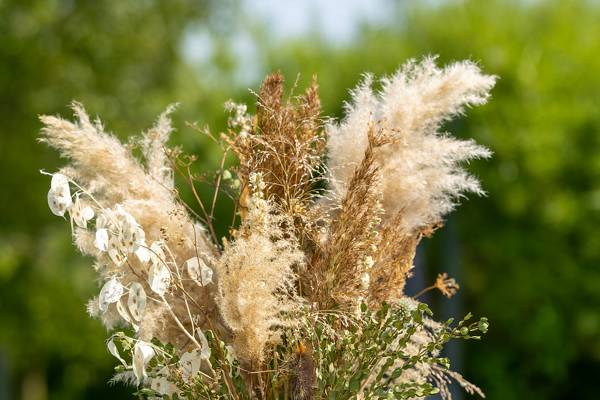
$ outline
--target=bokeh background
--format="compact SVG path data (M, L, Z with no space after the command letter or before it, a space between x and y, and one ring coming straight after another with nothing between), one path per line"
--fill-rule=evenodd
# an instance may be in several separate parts
M0 2L0 399L126 399L131 390L107 385L115 360L105 351L105 329L86 315L84 302L99 289L89 262L74 251L66 223L50 214L45 201L49 180L37 172L42 168L53 171L61 164L58 155L36 142L40 114L71 115L67 106L73 98L84 103L91 114L101 116L109 130L124 138L150 127L158 114L170 103L181 102L174 118L178 131L172 141L199 155L201 168L213 169L219 157L217 151L185 122L208 124L215 133L225 128L225 100L249 101L265 73L279 69L301 86L314 74L318 74L325 114L339 117L349 89L357 83L365 70L378 74L391 73L408 58L437 53L441 63L467 58L477 60L486 72L500 76L490 104L473 110L446 128L460 136L471 137L495 151L492 161L473 163L470 168L480 177L490 196L470 199L448 220L447 227L421 247L418 258L419 269L409 289L415 291L431 282L439 271L448 271L462 283L460 295L449 301L434 293L428 299L440 315L472 313L490 318L491 328L483 341L450 348L458 369L484 389L490 399L596 399L600 391L600 237L597 233L600 211L600 2L591 0L550 1L534 0L324 1L146 0L142 1L4 0Z

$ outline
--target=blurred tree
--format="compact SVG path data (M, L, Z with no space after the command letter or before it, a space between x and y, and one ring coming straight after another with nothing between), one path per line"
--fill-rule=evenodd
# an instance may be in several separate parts
M49 397L55 399L125 397L131 390L107 388L106 382L112 374L114 360L102 346L106 334L99 323L88 318L85 312L85 302L97 289L91 267L74 255L64 224L49 215L44 197L49 180L38 173L39 168L55 169L59 164L57 155L35 142L40 125L36 115L69 112L65 107L74 99L83 102L93 115L101 115L109 124L109 130L130 134L148 128L156 117L169 103L180 100L188 102L180 117L192 120L191 113L203 92L202 80L183 62L181 43L190 28L198 24L217 23L231 2L220 2L217 11L212 0L134 1L103 0L84 2L64 0L5 0L0 3L0 167L0 307L0 364L10 366L11 394L1 387L0 394L34 400Z
M490 318L491 330L482 342L465 346L465 374L483 387L491 399L527 398L532 399L595 398L595 378L600 372L600 246L594 233L600 218L600 103L600 59L597 55L600 35L600 6L594 0L553 1L452 1L398 2L388 24L365 25L354 42L331 45L317 35L275 43L269 33L253 27L258 53L256 62L266 70L281 69L291 81L299 72L304 83L317 72L326 114L340 116L343 102L363 71L390 73L407 58L440 53L440 63L465 58L479 59L485 71L501 76L490 103L448 127L453 132L476 139L496 152L492 161L473 164L491 196L467 201L455 216L465 266L463 294L467 309ZM41 374L49 383L49 398L101 398L118 393L104 386L114 362L100 345L105 336L98 322L86 319L82 304L96 290L89 267L76 259L63 223L57 230L43 198L49 182L36 171L58 165L57 156L34 142L39 125L34 115L61 112L73 98L83 101L92 114L101 115L113 131L129 134L145 129L168 103L181 100L183 107L175 116L177 127L194 120L210 123L216 130L223 125L222 103L230 96L246 101L248 94L231 78L236 69L249 67L225 35L211 38L215 50L202 66L187 65L181 54L182 39L208 16L217 29L227 29L221 12L206 1L137 2L101 1L91 2L6 0L0 3L0 171L0 316L0 350L8 355L16 384L25 380L34 390ZM176 137L192 152L201 153L200 166L214 165L217 156L195 135ZM440 263L441 240L435 238L428 244L427 259L433 274Z
M407 58L439 53L440 63L467 58L480 61L484 71L501 76L487 106L469 111L469 117L447 128L462 136L475 138L496 152L492 162L478 162L471 166L481 177L490 197L468 200L456 214L465 266L463 287L467 310L489 317L493 327L481 343L465 346L465 373L484 388L490 399L535 399L592 398L598 394L594 377L600 373L600 242L595 232L600 221L600 73L599 43L600 33L600 5L593 1L470 1L399 3L389 25L365 26L359 38L347 45L331 45L315 39L286 41L263 52L263 64L294 77L299 71L306 80L314 73L319 74L324 107L327 114L340 116L346 88L355 86L362 72L390 73ZM434 271L441 263L435 254L428 256ZM438 251L441 246L434 240L427 252Z

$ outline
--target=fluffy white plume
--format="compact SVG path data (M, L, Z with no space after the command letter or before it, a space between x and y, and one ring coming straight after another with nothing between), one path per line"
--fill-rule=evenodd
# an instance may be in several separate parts
M429 57L419 62L409 61L392 76L381 80L382 88L378 94L372 90L373 78L368 74L364 80L352 93L352 102L346 105L346 117L341 123L328 125L329 168L331 172L331 186L336 195L343 196L354 171L363 159L368 140L368 130L377 129L391 142L377 150L376 159L382 174L383 205L389 217L402 211L402 223L408 231L422 228L437 222L455 207L457 200L467 192L484 194L477 179L467 174L460 164L473 159L490 157L491 152L471 140L458 140L439 130L443 123L464 112L467 107L484 104L495 81L495 77L482 74L477 65L469 61L458 62L441 69L436 66L434 57Z
M173 173L166 143L172 130L169 115L174 107L169 107L158 119L156 125L135 141L141 148L143 157L140 161L133 155L130 146L122 144L116 137L106 132L99 121L92 121L79 103L73 103L75 120L71 121L51 116L42 116L43 127L40 140L59 150L71 163L53 176L49 198L49 205L54 213L60 215L68 211L74 221L74 241L82 252L96 258L102 282L118 275L120 284L125 287L133 286L140 293L154 294L154 289L165 295L171 277L169 269L199 254L213 254L215 249L202 226L191 218L174 190ZM171 334L178 326L164 314L165 308L154 302L143 303L138 295L136 304L128 306L140 328L140 336L149 340L156 337L175 343L179 339ZM130 322L129 311L113 297L100 296L97 306L90 307L90 313L101 317L108 329L123 321ZM161 260L168 261L169 267L154 260L149 266L150 257L156 255L156 249L147 247L151 242L169 242L169 258L162 255ZM193 282L186 282L188 293L193 293L200 303L207 303L208 291ZM184 316L188 315L184 305L178 303L174 308ZM69 184L76 190L76 202L72 203ZM96 217L92 229L85 229L92 217ZM149 272L153 272L151 280L146 279Z

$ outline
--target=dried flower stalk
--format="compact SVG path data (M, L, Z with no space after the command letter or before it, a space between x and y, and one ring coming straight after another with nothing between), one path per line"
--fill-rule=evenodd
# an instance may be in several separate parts
M74 103L76 122L45 116L40 140L59 150L72 163L53 175L47 201L53 214L70 217L74 242L82 253L92 256L103 287L87 307L91 315L99 317L110 330L126 325L135 333L114 332L107 342L108 349L120 362L115 379L141 386L147 396L184 396L203 399L322 398L380 398L384 395L423 397L438 392L447 399L450 377L460 383L469 393L483 393L449 369L437 350L451 338L467 339L487 330L487 319L467 325L466 319L454 327L432 321L426 306L406 297L403 292L420 239L433 233L465 192L483 193L478 182L463 169L462 162L489 156L489 151L471 141L456 140L439 130L444 122L487 100L495 77L484 76L472 62L455 63L440 70L431 57L419 62L410 61L389 78L384 78L381 93L372 92L370 75L353 93L342 122L329 124L324 135L316 79L300 97L286 97L283 76L279 73L267 76L257 96L256 117L249 114L246 105L226 104L231 114L228 130L217 139L224 152L209 204L205 204L196 185L204 179L190 171L194 158L168 146L171 106L160 116L155 126L126 146L105 131L99 121L91 122L81 105ZM213 223L220 192L233 199L240 217L220 246ZM199 204L184 204L175 187L174 172L182 176ZM458 283L441 273L432 287L450 298L458 289ZM230 170L224 167L229 151L237 157L240 165ZM133 156L131 146L141 148L142 161ZM358 358L345 353L361 348ZM403 372L387 376L390 367Z

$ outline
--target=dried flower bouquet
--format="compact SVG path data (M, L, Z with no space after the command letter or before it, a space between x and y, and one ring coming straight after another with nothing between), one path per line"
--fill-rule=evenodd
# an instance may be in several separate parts
M223 162L211 182L215 194L205 203L196 187L207 179L191 171L194 158L166 145L171 131L170 108L160 116L155 126L126 146L105 131L99 121L91 121L81 105L74 104L75 122L44 115L40 140L59 150L71 163L52 176L47 202L54 215L69 216L75 245L83 254L91 256L102 283L100 293L87 304L90 315L100 318L111 333L106 346L119 362L114 379L134 385L139 396L151 398L228 399L413 399L436 393L450 399L449 383L456 380L468 393L483 393L449 368L449 361L439 354L444 344L454 338L470 339L487 330L487 320L436 323L427 306L404 294L404 285L411 272L416 247L423 236L431 235L466 192L483 194L478 181L461 167L465 161L488 157L491 152L471 141L459 140L440 130L444 122L487 100L496 78L482 74L474 62L459 62L440 69L432 57L408 62L393 75L378 81L382 88L375 92L370 74L353 92L342 122L324 120L315 80L302 96L287 97L281 74L268 75L256 97L256 115L250 115L245 105L226 103L230 116L227 132L215 136L205 132L223 148ZM233 198L236 212L229 236L219 240L213 225L215 204ZM454 280L440 274L433 286L449 297L459 288ZM189 187L198 204L183 203L175 184L176 176ZM233 169L223 167L229 153L239 161ZM142 160L132 154L132 147L141 152Z

